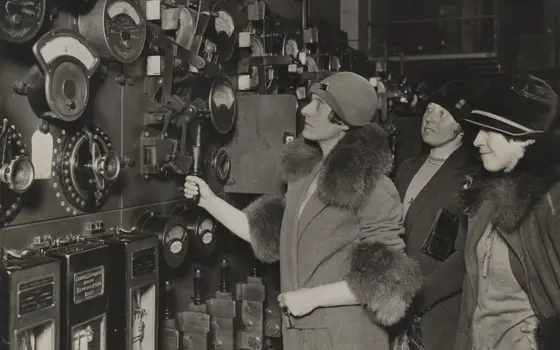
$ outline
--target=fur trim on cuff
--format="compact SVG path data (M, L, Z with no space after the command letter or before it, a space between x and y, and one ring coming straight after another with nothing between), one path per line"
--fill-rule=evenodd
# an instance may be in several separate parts
M543 320L539 323L535 333L539 350L553 350L560 349L560 315L558 314Z
M382 243L361 242L353 249L350 272L345 278L351 290L361 303L366 305L374 314L378 323L384 326L390 326L395 324L403 318L415 295L420 289L422 285L422 274L417 262L400 252L392 250Z
M283 197L266 195L257 199L243 210L247 215L249 224L251 239L251 244L256 258L265 263L273 263L279 260L279 242L281 227L285 206L285 202Z

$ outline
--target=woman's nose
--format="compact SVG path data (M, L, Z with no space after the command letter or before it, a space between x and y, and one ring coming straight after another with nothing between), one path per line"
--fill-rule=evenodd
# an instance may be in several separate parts
M480 130L477 135L473 143L474 146L476 147L480 147L484 145L486 140L486 136L487 134L484 130Z
M428 123L433 123L435 122L434 115L435 114L432 110L428 109L425 113L425 121Z

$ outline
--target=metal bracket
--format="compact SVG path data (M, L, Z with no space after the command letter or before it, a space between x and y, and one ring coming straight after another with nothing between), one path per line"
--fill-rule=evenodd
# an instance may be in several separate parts
M84 234L89 236L103 232L105 232L105 228L104 223L102 220L95 220L97 221L86 222L84 225Z

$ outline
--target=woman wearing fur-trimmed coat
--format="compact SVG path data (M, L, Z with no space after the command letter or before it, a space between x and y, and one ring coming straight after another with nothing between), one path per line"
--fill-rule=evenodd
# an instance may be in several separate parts
M392 325L402 318L413 296L422 284L418 265L403 254L403 249L400 199L395 187L386 175L391 170L391 157L385 134L380 127L370 124L375 93L368 81L352 73L334 74L311 88L312 101L302 112L306 117L306 127L301 138L286 145L281 154L281 172L289 188L282 199L264 195L240 213L215 196L209 195L209 190L202 180L188 176L184 189L187 197L200 193L200 204L234 233L250 242L257 258L268 263L280 261L281 286L280 305L285 308L287 314L283 323L283 343L286 350L337 349L360 350L384 350L389 348L388 335L383 326Z
M478 105L464 121L481 128L473 144L480 150L484 171L474 175L472 186L462 194L466 217L460 230L464 248L466 272L463 288L461 312L454 350L547 350L560 349L560 139L550 131L556 119L558 97L544 81L528 75L504 75L496 77L480 98Z

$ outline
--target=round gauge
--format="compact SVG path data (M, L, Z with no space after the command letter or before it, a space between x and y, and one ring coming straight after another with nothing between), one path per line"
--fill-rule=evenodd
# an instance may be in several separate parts
M253 34L250 37L250 41L251 55L254 57L259 57L264 55L264 45L261 39L257 36Z
M235 28L235 24L232 16L227 12L223 10L219 10L217 13L217 16L214 23L215 25L215 29L216 33L224 32L229 38L233 35Z
M86 110L89 99L89 80L84 69L79 65L72 61L62 61L53 71L49 77L46 86L46 93L51 110L57 118L66 121L74 121L81 117Z
M119 61L125 63L130 63L136 60L142 52L146 38L146 23L141 11L134 2L130 1L119 0L112 3L106 7L106 13L104 27L106 38L110 53Z
M298 57L299 50L297 41L294 39L287 39L284 46L284 54L290 56L294 58Z
M34 181L35 171L32 163L27 157L17 156L9 163L3 164L0 168L0 180L4 183L8 184L9 189L17 193L24 193L30 188Z
M189 9L183 6L179 13L179 21L177 30L175 33L175 43L180 46L188 50L191 50L191 48L196 29L196 13L194 13ZM189 70L188 64L183 63L180 59L176 58L174 61L174 65L176 69L174 73L174 82L181 82L187 78Z
M257 36L253 34L250 38L250 42L251 54L254 57L260 57L264 55L264 45L261 39ZM250 84L250 88L252 89L258 86L259 82L259 75L258 66L252 66L251 69Z
M237 107L236 102L237 102L233 87L229 80L225 78L220 79L215 79L210 90L209 103L212 122L217 131L222 134L227 134L232 128L235 122Z
M211 218L205 218L199 225L199 232L212 231L214 230L215 226L215 221Z
M183 243L187 238L187 233L184 227L180 225L175 225L167 232L164 239L164 243L168 246L171 253L176 254L180 253L183 248Z
M138 226L140 231L146 233L158 236L160 244L160 256L167 267L176 268L182 264L186 257L189 246L188 225L183 219L175 215L170 216L158 214L151 212L145 212L138 220Z
M175 42L179 45L187 49L190 49L195 34L196 26L196 13L191 12L189 8L182 7L179 13L179 21L178 28L175 34Z
M29 41L35 37L41 28L44 21L46 9L46 0L0 0L0 38L11 43L23 43Z
M224 183L229 177L231 169L231 159L227 151L224 147L220 147L215 153L212 162L212 166L215 174L218 180Z
M212 100L213 104L217 106L218 108L222 106L226 108L230 109L234 102L235 102L235 98L232 90L228 86L224 85L217 85L213 90L212 96Z
M214 220L212 218L208 217L201 221L197 229L197 234L200 238L202 242L204 245L208 245L213 242L213 238L214 230L216 225Z

